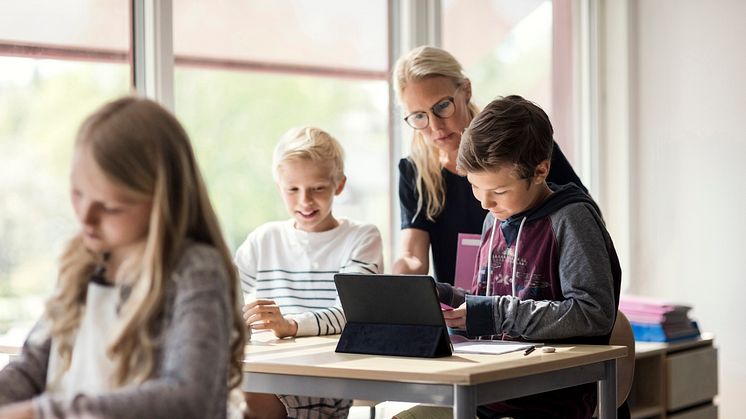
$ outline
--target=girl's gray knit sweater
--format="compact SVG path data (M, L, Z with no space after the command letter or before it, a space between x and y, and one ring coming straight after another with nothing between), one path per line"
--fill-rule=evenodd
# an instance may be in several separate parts
M226 418L227 410L230 350L229 339L231 329L233 304L229 294L227 275L220 255L214 248L203 244L192 243L187 246L174 271L167 282L162 308L156 329L160 331L156 340L155 367L152 376L141 384L132 384L95 395L84 394L63 398L45 392L51 344L45 320L40 320L30 334L19 357L11 361L0 373L0 405L32 399L38 418L92 417L101 418Z

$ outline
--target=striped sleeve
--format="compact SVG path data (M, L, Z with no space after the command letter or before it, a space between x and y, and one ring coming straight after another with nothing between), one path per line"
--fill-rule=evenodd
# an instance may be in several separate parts
M309 331L305 330L301 330L301 326L302 322L298 322L299 326L297 336L302 336L307 334L324 335L337 334L341 333L346 323L346 319L340 305L336 304L334 306L327 308L303 314L312 315L314 321L309 324L316 330Z
M238 273L241 287L244 296L244 300L249 301L255 299L257 284L257 246L255 234L251 233L244 243L240 246L235 255L234 260Z
M347 273L378 274L383 273L382 238L376 226L372 225L362 225L356 239L349 257L340 268L340 272Z
M346 323L346 318L343 311L338 296L334 305L328 308L320 309L287 316L295 320L298 326L296 336L315 336L337 334L341 333Z

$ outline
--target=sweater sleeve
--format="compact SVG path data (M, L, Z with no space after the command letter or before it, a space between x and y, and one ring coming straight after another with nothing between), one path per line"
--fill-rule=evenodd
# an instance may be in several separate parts
M450 284L441 282L436 282L436 288L438 296L439 301L450 306L455 308L459 306L464 303L468 291L456 287Z
M234 261L237 269L242 292L243 292L245 302L255 299L257 284L257 248L256 232L252 232L238 249L235 254Z
M342 261L340 273L379 274L383 272L382 240L378 229L372 225L361 225L353 240L352 249L347 259ZM338 295L334 305L328 308L289 316L297 322L298 326L296 336L325 335L341 333L346 323L346 319L344 315Z
M203 260L171 277L176 279L168 286L173 286L175 295L165 298L164 325L156 358L156 369L150 378L139 384L131 384L111 391L96 395L79 394L72 398L60 398L44 394L34 399L39 418L77 417L84 415L111 418L186 418L225 417L227 404L227 382L230 354L229 340L231 317L231 307L226 274L220 263L217 251L208 256L208 264ZM191 253L189 259L200 259L206 255Z
M13 358L0 372L0 406L11 403L30 399L44 391L46 384L46 379L51 340L49 335L46 331L44 320L40 320L32 329L25 343L19 356Z
M383 272L382 241L379 230L373 225L366 224L360 227L359 231L352 247L349 258L344 262L339 272L346 273L379 274Z
M560 282L563 299L559 301L541 300L523 300L510 296L467 296L467 331L470 336L506 334L528 340L548 340L605 335L611 330L615 316L614 282L609 251L607 247L605 227L590 207L584 204L575 204L564 207L551 217L558 244Z

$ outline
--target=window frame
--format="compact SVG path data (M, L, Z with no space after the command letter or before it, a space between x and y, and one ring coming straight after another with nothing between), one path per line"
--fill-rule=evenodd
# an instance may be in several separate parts
M312 66L292 65L243 60L225 60L175 55L173 49L173 0L130 0L130 24L131 44L129 52L101 49L66 47L19 42L0 43L0 55L21 57L106 62L129 62L131 70L131 86L139 95L153 99L172 111L174 110L174 71L176 65L345 78L388 81L394 63L401 54L419 45L441 46L441 0L387 0L388 24L386 28L388 62L386 71L371 71ZM565 87L561 92L554 88L552 94L554 104L571 105L573 112L554 123L566 132L575 132L579 142L573 145L573 154L579 174L595 196L599 196L599 122L597 109L599 102L598 69L598 30L599 10L591 0L552 0L555 5L573 10L569 27L554 28L555 36L562 36L568 41L553 44L553 56L570 55L572 60L554 60L552 71L555 83L564 81L569 84L570 98ZM401 111L396 102L396 93L389 81L388 108L389 163L387 168L389 193L389 256L385 262L390 267L398 254L400 231L399 226L398 181L397 162L405 153L404 139L408 129L400 118ZM555 73L564 75L564 79L555 78Z

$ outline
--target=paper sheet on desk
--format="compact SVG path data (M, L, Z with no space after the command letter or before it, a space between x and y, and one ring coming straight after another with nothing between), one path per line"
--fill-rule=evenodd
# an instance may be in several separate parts
M540 344L533 343L517 342L495 341L467 341L465 342L453 343L453 353L491 354L495 355L525 350L532 346L540 346Z

